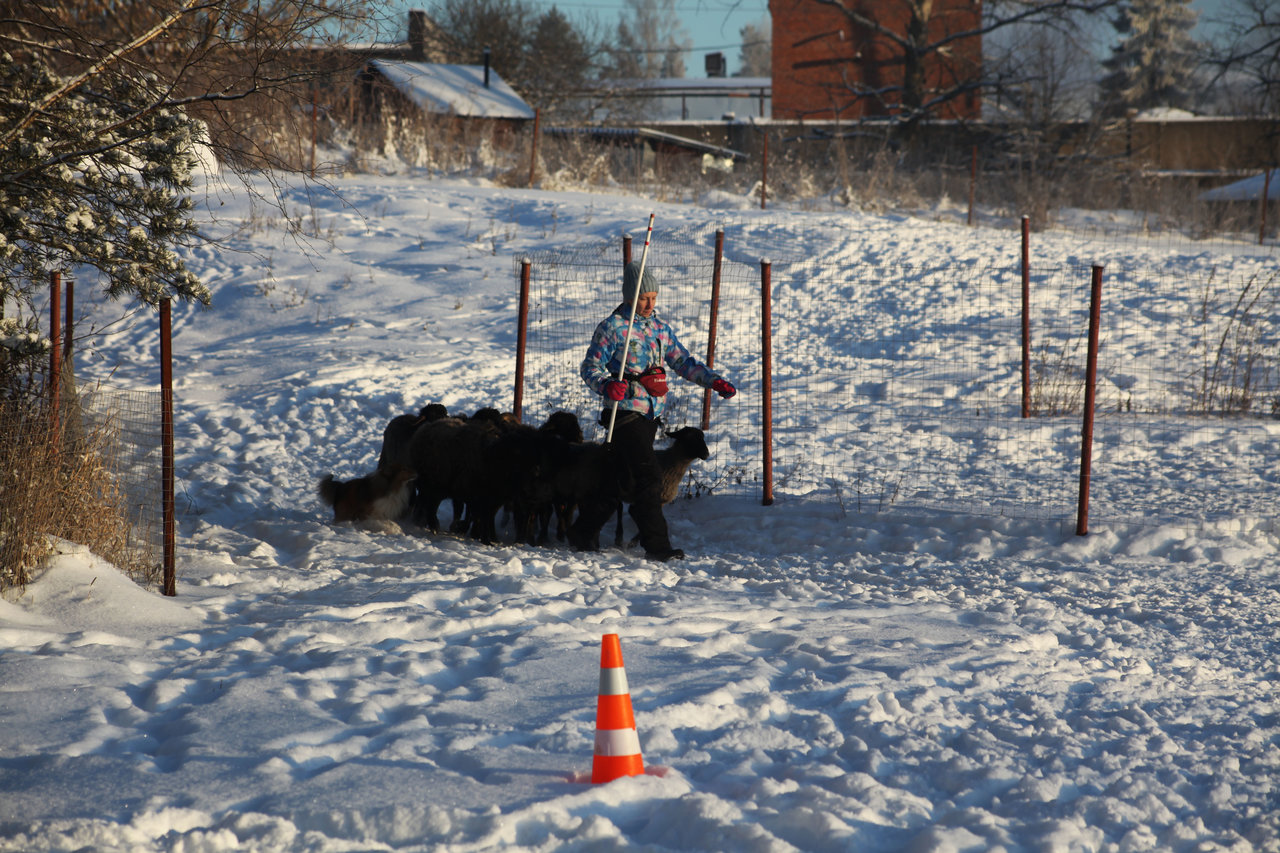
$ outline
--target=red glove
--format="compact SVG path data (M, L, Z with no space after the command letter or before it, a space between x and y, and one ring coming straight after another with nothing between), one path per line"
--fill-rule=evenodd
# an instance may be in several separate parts
M620 402L625 398L627 390L627 383L614 379L616 380L608 380L603 387L603 393L606 399L616 402Z
M717 378L710 387L723 398L727 399L733 397L737 392L735 387L729 382L722 378Z

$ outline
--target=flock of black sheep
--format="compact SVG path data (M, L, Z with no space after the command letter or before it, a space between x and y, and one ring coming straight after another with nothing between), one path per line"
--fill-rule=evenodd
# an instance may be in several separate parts
M509 511L515 542L542 545L551 541L551 521L555 520L556 539L563 542L578 507L594 500L618 506L615 545L623 547L621 506L629 502L630 485L617 475L626 468L611 458L612 450L608 444L585 441L577 415L557 410L539 427L523 424L514 415L486 407L469 416L450 415L442 404L429 404L416 413L396 416L386 426L376 472L344 483L329 475L320 481L320 498L334 509L334 522L380 519L409 520L436 533L440 530L439 505L446 499L452 502L453 520L449 531L491 544L498 541L497 520L500 509ZM710 457L703 432L693 426L665 433L672 440L670 446L656 451L662 470L664 504L676 498L681 481L693 461ZM598 535L587 545L598 549Z

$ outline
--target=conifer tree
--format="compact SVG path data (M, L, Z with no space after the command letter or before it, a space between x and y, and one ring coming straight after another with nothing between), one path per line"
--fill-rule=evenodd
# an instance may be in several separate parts
M684 77L686 68L684 54L692 45L681 23L674 0L626 0L617 29L611 73L616 78L637 78Z
M283 0L267 5L245 0L86 0L74 4L0 0L0 319L0 365L28 346L34 295L47 285L49 271L82 267L96 268L103 291L118 299L152 305L171 298L208 305L211 293L183 263L179 250L199 240L190 194L197 152L207 145L217 150L219 163L235 170L279 163L269 139L255 132L268 123L240 121L248 111L261 118L267 107L278 106L282 114L299 114L297 92L326 71L314 66L310 38L326 26L349 19L345 0Z
M747 24L740 29L740 37L742 45L740 53L740 68L736 76L753 77L770 77L772 72L771 65L772 53L769 21L767 19L761 24Z
M564 112L572 99L591 83L595 61L594 51L587 38L557 7L553 7L538 18L528 48L528 73L524 81L526 97L534 104L543 109L545 116L553 118Z
M1122 6L1112 24L1122 39L1103 65L1109 73L1100 81L1103 114L1112 116L1159 107L1185 108L1191 104L1194 94L1194 76L1202 46L1190 35L1199 14L1189 6L1190 0L1131 0Z
M534 27L535 14L531 5L521 0L440 0L434 14L436 22L447 35L450 44L447 60L452 63L474 65L482 62L486 47L490 52L490 63L503 79L519 91L528 73L527 46Z
M109 87L96 87L54 74L37 56L18 64L7 54L0 56L0 175L0 285L11 297L21 289L23 280L38 277L45 271L80 264L95 266L104 274L107 293L154 304L169 296L207 304L210 294L169 247L181 245L195 235L188 194L203 126L177 109L151 109L147 94L122 77Z

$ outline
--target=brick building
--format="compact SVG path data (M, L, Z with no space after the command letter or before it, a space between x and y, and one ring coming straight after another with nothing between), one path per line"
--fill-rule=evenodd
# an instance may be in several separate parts
M770 0L773 39L772 66L773 117L780 119L857 119L901 113L897 105L911 100L903 92L914 82L926 104L939 93L959 93L929 115L944 119L979 119L982 103L976 87L967 87L982 75L982 40L977 34L948 43L943 49L920 50L918 59L895 40L853 21L839 9L813 0ZM853 9L904 39L913 29L921 34L914 43L935 47L952 35L977 30L982 15L981 0L840 0L848 8ZM927 20L919 12L927 9Z

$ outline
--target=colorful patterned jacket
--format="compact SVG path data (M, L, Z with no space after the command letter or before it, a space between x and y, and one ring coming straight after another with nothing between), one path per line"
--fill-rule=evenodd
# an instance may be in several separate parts
M710 388L719 375L694 358L678 340L673 329L658 317L655 311L647 318L636 315L629 342L626 372L628 377L637 376L649 367L660 366L704 388ZM580 369L583 380L595 393L603 395L604 383L618 377L619 357L626 339L631 306L624 302L597 326ZM661 417L667 397L654 397L638 381L628 381L627 395L618 405L619 411L634 411L651 418Z

